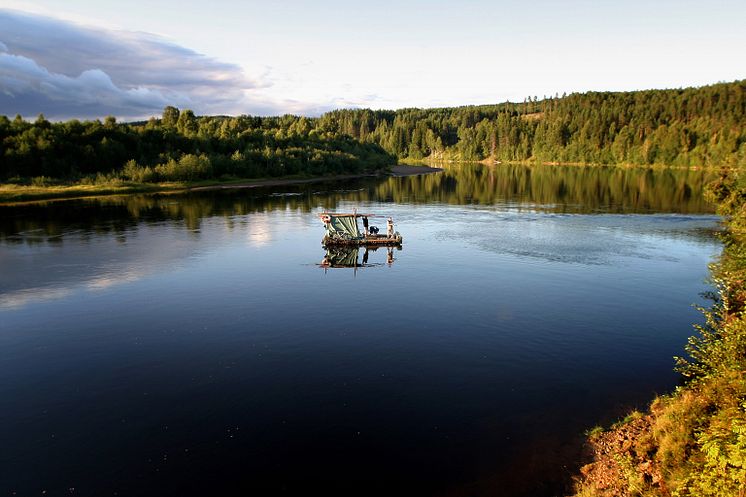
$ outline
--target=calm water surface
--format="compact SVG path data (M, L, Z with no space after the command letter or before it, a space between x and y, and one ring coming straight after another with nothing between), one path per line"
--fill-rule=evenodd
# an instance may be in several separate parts
M708 263L721 249L713 233L719 220L700 198L708 173L680 170L463 166L428 176L183 195L139 196L52 202L0 208L0 492L4 495L247 495L352 495L545 496L561 494L579 462L583 430L613 418L677 384L671 356L679 354L699 315L690 305L702 302ZM405 242L401 250L336 255L335 264L355 267L320 268L322 227L316 214L326 209L349 211L354 208L393 216Z

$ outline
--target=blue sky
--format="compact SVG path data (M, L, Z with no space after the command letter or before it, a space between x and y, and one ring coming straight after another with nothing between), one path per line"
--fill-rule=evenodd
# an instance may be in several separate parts
M740 1L548 1L367 1L263 2L228 0L207 2L134 0L116 2L80 0L52 1L5 0L0 11L0 114L32 116L40 112L57 119L101 117L110 113L122 118L138 118L158 114L165 103L193 109L199 114L279 114L287 112L314 115L329 109L344 107L399 108L491 103L566 92L681 87L746 78L746 2Z

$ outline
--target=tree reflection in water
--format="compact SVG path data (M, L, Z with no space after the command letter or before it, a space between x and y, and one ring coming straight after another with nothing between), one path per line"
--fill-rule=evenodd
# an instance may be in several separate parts
M248 214L280 210L310 213L316 209L333 210L341 203L389 202L410 204L493 205L509 205L513 208L562 213L684 213L713 213L713 208L702 198L703 186L716 177L717 171L680 168L608 167L520 165L445 164L443 172L418 176L364 179L280 187L293 195L276 195L278 187L247 190L222 190L176 194L135 195L38 202L0 206L0 240L30 244L48 242L65 235L71 225L85 233L95 234L114 233L126 237L129 230L141 223L152 224L174 219L198 236L203 218L227 217L229 224Z

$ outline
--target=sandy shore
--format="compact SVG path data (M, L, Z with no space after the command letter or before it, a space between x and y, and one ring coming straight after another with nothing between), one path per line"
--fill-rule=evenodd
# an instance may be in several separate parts
M271 179L205 186L188 188L189 191L201 191L225 189L238 189L279 186L320 182L351 179L355 179L367 177L375 177L378 175L368 174L360 174L358 175L344 175L328 176L300 179ZM442 168L437 168L425 166L394 165L391 169L390 176L399 177L432 173L442 171Z

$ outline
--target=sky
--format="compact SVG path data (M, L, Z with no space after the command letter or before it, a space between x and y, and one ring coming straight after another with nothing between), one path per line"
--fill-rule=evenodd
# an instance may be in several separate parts
M340 1L168 0L119 0L1 0L0 5L0 114L33 117L41 113L52 119L117 117L121 119L138 119L160 114L165 104L194 110L196 114L315 115L336 108L371 108L434 107L495 103L574 92L688 87L746 78L746 3L742 0L629 0L625 1L583 0Z

